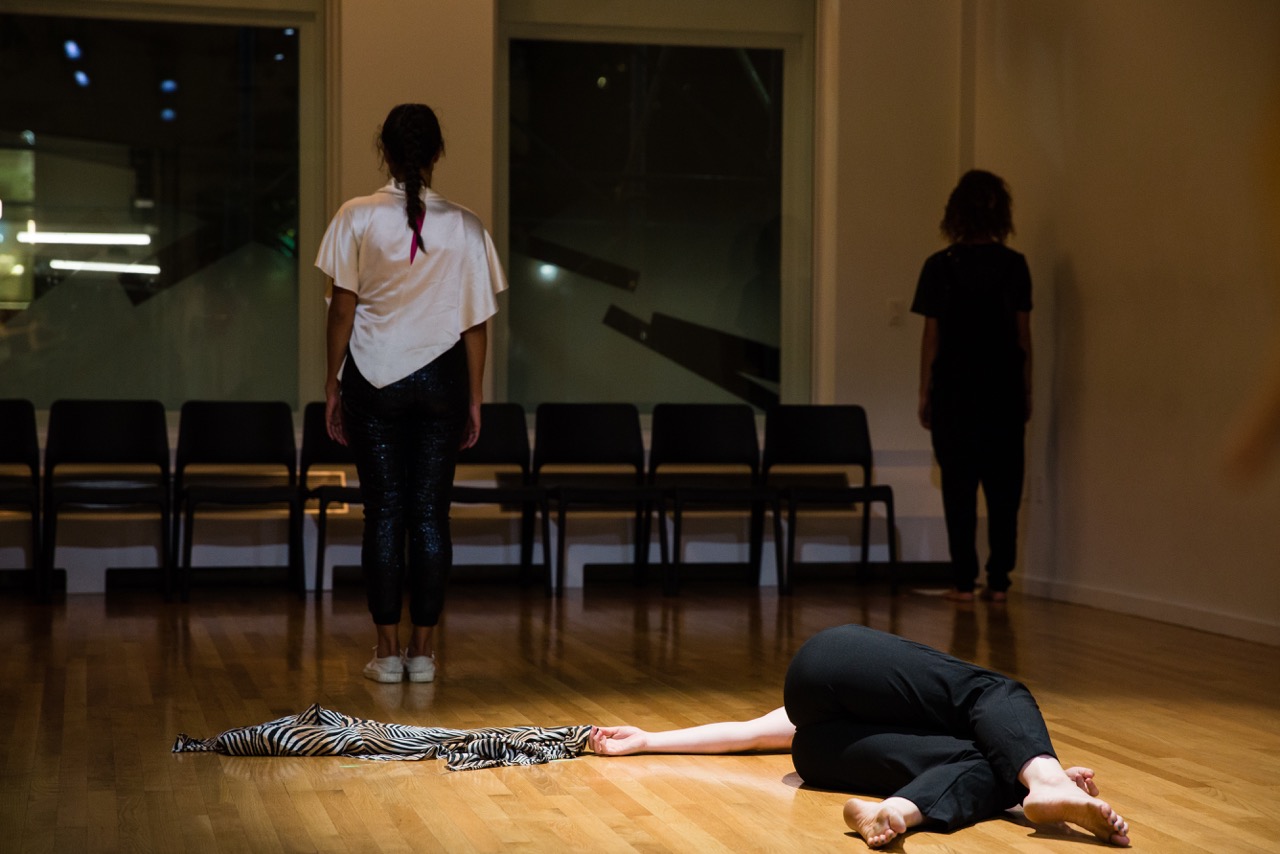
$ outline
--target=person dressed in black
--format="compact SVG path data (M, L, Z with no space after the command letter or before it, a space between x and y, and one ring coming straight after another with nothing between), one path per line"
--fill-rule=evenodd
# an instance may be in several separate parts
M828 628L806 641L794 656L785 678L782 707L749 721L725 722L653 733L630 726L595 727L589 741L597 754L613 756L641 753L723 753L753 750L790 750L796 771L806 784L885 798L881 802L851 797L844 806L844 821L872 847L883 846L913 828L953 830L991 817L1020 804L1028 821L1038 824L1075 823L1109 844L1128 846L1128 824L1099 794L1092 769L1060 765L1036 701L1022 683L919 643L856 624Z
M939 469L954 588L948 596L961 601L973 600L979 571L976 538L978 488L983 489L988 515L988 553L984 597L997 602L1005 601L1016 562L1018 514L1023 492L1025 425L1031 414L1031 278L1025 257L1004 244L1013 231L1011 196L1003 179L989 172L974 169L963 175L947 202L941 229L951 245L927 258L918 281L911 311L924 316L918 412L921 424L929 430Z

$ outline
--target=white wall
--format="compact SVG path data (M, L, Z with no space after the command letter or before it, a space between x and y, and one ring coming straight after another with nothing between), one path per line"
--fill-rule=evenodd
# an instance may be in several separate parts
M1280 5L1264 0L1063 0L1034 3L990 0L978 4L975 155L979 164L1003 173L1013 185L1019 247L1029 255L1036 288L1037 397L1031 478L1044 492L1032 494L1026 588L1054 596L1280 644L1280 469L1262 473L1247 487L1227 479L1222 458L1233 421L1263 376L1280 309L1280 237L1268 207L1265 158L1280 157L1264 133L1280 104Z

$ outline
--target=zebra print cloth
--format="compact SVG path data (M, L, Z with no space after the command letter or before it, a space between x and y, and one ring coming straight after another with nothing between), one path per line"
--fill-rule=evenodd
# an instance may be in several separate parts
M506 765L531 765L580 756L587 744L591 726L483 728L472 731L393 724L351 717L313 703L305 712L256 725L231 729L213 738L199 739L179 733L172 752L213 752L234 756L350 756L379 761L445 758L449 771L466 770Z

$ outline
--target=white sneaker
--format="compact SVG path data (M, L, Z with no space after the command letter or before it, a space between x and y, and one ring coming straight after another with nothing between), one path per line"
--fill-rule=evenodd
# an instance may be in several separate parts
M419 656L413 657L405 656L404 665L410 682L423 683L433 682L435 674L435 667L434 656Z
M374 649L375 657L365 665L363 673L366 678L382 683L398 683L403 680L405 671L405 663L402 655L395 655L384 657L376 657L376 646Z

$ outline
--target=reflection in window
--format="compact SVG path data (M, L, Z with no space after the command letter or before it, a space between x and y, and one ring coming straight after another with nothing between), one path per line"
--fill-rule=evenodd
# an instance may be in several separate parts
M512 40L510 50L510 228L509 397L530 406L546 400L627 400L647 408L660 401L745 400L762 407L777 400L779 372L779 273L783 51L779 50Z
M43 409L60 396L160 398L169 409L193 398L274 398L294 402L297 392L298 34L284 29L0 14L0 79L5 80L5 109L0 112L0 397L28 397Z

